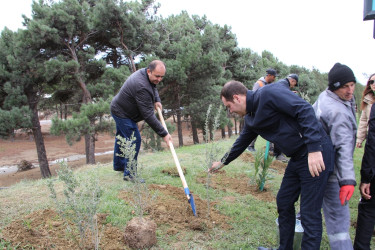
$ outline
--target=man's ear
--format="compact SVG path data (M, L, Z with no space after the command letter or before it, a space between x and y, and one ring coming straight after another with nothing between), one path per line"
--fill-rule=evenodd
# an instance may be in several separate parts
M240 103L241 101L240 96L238 95L233 95L233 103L235 100Z

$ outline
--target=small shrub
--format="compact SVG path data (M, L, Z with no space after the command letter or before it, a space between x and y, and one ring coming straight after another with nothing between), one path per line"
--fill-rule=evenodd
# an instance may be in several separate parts
M91 242L95 247L91 245L88 247L98 249L99 245L99 233L96 214L97 214L99 202L102 195L102 190L98 179L95 174L89 174L85 175L85 178L77 178L65 162L62 162L58 174L58 179L64 183L63 195L64 193L64 199L59 198L55 190L53 180L48 180L48 187L51 193L51 197L54 201L57 207L59 213L67 227L68 232L75 241L77 241L81 249L88 248L86 239L91 239ZM75 236L77 231L80 237L79 242Z
M158 135L155 132L146 122L142 130L142 142L143 148L144 150L159 151L163 151L162 142L162 138ZM173 133L175 129L174 125L167 121L166 120L166 125L169 132L171 134Z
M265 150L258 150L255 156L254 167L255 168L254 175L254 179L257 185L257 187L260 191L264 191L264 188L266 181L272 179L272 177L269 173L269 168L275 157L271 157L268 153L267 159L265 154Z
M133 134L130 139L124 138L120 136L117 136L118 142L120 146L120 150L123 154L118 154L118 156L128 158L127 166L133 179L134 184L130 190L133 195L133 200L134 200L133 204L135 208L136 215L142 218L144 214L147 207L149 207L154 197L152 197L150 193L146 184L141 182L141 177L140 173L142 172L142 166L138 165L135 156L136 152L134 147L136 146L134 142L136 139Z
M135 208L136 217L129 221L125 229L124 239L130 248L142 248L140 249L149 248L157 243L156 233L156 223L149 219L143 217L146 210L151 204L155 197L152 197L146 184L141 181L140 173L142 172L141 166L137 165L137 161L135 158L135 138L133 134L130 139L124 138L120 136L117 136L118 141L122 154L118 155L128 159L127 166L134 181L134 185L130 189L133 196L133 205Z
M220 123L219 124L220 114L222 110L222 105L218 110L215 116L213 116L212 111L212 105L210 104L207 111L206 115L205 124L204 130L205 130L204 136L205 142L205 153L206 159L204 169L207 173L205 187L206 185L207 207L207 218L209 218L210 208L210 199L209 190L211 183L211 176L212 174L208 171L211 167L213 162L217 160L220 151L218 146L218 142L211 141L212 135L219 127Z

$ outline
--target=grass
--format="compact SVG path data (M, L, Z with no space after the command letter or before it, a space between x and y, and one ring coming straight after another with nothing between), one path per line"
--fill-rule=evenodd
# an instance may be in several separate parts
M195 248L200 249L255 249L259 246L277 247L277 230L275 222L277 215L276 203L261 201L250 195L245 195L217 190L209 189L210 200L221 201L214 207L223 214L232 218L229 222L233 229L225 231L218 228L208 235L203 232L189 231L176 235L166 235L165 230L157 229L158 244L157 249ZM0 190L0 236L2 228L14 220L19 219L35 211L55 207L49 196L50 195L47 185L47 180L39 180L37 181L24 181L6 189ZM104 191L99 209L99 213L108 213L107 222L122 229L133 216L132 212L135 208L118 197L118 193L124 189L131 188L132 184L122 181L122 173L113 171L111 164L93 166L87 165L76 170L75 174L79 176L85 176L95 168L102 187ZM205 167L205 144L176 148L176 150L181 166L187 169L185 177L191 191L202 199L206 199L207 191L204 185L196 181L197 176L202 176ZM168 184L182 188L180 179L163 174L161 170L175 165L170 151L153 153L140 153L139 162L143 168L142 177L150 184ZM255 170L252 166L238 158L224 169L229 176L245 173L249 178L253 176ZM355 192L350 202L351 218L356 222L358 201L360 196L357 186ZM276 195L282 179L282 175L272 172L274 178L267 182L270 189ZM355 164L357 183L360 179L359 171L363 153L363 149L355 149ZM223 154L233 144L235 137L231 139L220 141L220 150ZM17 248L4 240L0 240L0 249L12 249ZM321 249L329 249L328 239L324 231ZM55 190L62 193L62 183L55 178ZM265 145L265 141L259 138L255 146L259 149ZM235 202L224 201L227 196L235 197ZM351 236L354 241L355 230L351 228ZM371 245L375 245L374 239Z

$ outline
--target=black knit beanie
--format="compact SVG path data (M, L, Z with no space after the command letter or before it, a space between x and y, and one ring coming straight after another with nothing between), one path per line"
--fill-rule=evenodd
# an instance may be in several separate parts
M349 82L356 82L356 80L353 72L348 66L338 63L336 63L329 72L328 75L328 82L329 80L328 89L332 91L333 91L338 89L344 85Z

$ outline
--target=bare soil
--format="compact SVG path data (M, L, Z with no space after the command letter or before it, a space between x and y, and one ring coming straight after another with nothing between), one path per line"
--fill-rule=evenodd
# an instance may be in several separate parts
M151 205L145 210L148 214L146 218L155 222L158 229L162 231L166 241L171 240L178 234L185 234L190 232L194 232L202 235L202 237L209 238L214 228L219 228L226 231L232 229L230 218L220 213L214 206L220 202L235 202L236 197L230 196L226 196L220 201L211 201L209 207L206 200L201 199L198 195L193 194L197 212L197 216L194 216L190 205L187 201L187 198L180 188L169 185L163 185L149 184L148 189L158 192L158 197L152 201ZM77 238L79 239L78 234L68 237L67 234L67 226L55 211L48 209L49 210L37 211L21 219L14 221L2 230L2 237L4 240L20 247L33 247L36 249L79 249L79 244ZM260 192L256 190L254 186L248 185L248 178L243 179L228 177L224 171L220 171L220 173L212 176L213 183L212 188L218 188L223 185L226 190L231 190L244 195L251 194L262 200L275 201L274 195L268 191ZM122 230L105 222L106 214L101 214L97 216L100 229L100 249L129 249L125 236L126 229ZM132 204L132 194L125 190L119 193L119 198L123 199L126 203ZM180 242L176 249L183 249L189 247ZM92 242L85 242L86 246L91 246Z

